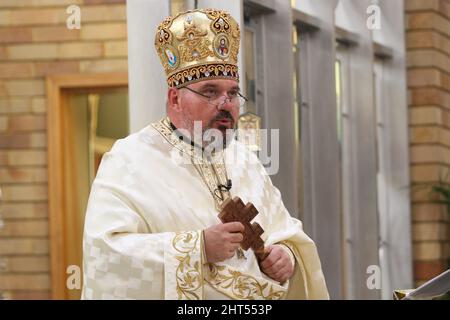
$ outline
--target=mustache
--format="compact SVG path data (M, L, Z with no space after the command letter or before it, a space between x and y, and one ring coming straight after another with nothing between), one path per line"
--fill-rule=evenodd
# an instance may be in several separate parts
M230 112L229 112L225 110L221 110L212 120L213 121L219 120L228 119L234 122L235 121L233 117Z

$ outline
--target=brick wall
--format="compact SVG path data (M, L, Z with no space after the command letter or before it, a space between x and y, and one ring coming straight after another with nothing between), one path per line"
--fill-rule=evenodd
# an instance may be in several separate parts
M0 230L0 292L6 298L50 298L50 277L48 227L47 184L46 105L45 76L53 74L66 73L114 72L127 70L127 37L125 0L0 0L0 186L3 197L0 216L4 223ZM79 5L81 9L81 29L66 29L67 7L73 4Z
M410 117L410 146L412 194L412 202L414 275L417 286L448 268L447 261L450 257L450 247L449 216L444 205L435 203L437 196L430 193L430 184L436 183L450 167L450 0L405 0L406 12L406 36L408 75L408 86Z

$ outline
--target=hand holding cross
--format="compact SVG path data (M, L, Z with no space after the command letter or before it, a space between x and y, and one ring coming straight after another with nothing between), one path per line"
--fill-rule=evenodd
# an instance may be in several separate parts
M221 211L218 216L223 223L233 222L237 221L242 223L244 225L243 240L241 246L243 250L253 249L258 260L263 261L269 253L265 252L264 243L260 236L264 231L257 222L249 223L258 213L257 209L250 202L245 205L239 197L235 197L233 198L229 198L221 205Z

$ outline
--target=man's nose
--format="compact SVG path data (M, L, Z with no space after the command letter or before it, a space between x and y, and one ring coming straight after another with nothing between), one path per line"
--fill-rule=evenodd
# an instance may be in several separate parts
M234 104L232 103L230 98L224 96L222 101L218 104L217 108L219 111L222 110L230 111L234 108Z

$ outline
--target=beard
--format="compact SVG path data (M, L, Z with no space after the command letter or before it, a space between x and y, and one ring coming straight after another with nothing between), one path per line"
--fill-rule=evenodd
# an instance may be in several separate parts
M226 148L234 138L235 120L229 111L221 110L210 120L205 127L201 121L192 119L191 115L187 113L183 113L182 121L183 125L191 135L190 139L197 145L210 150L218 150Z

